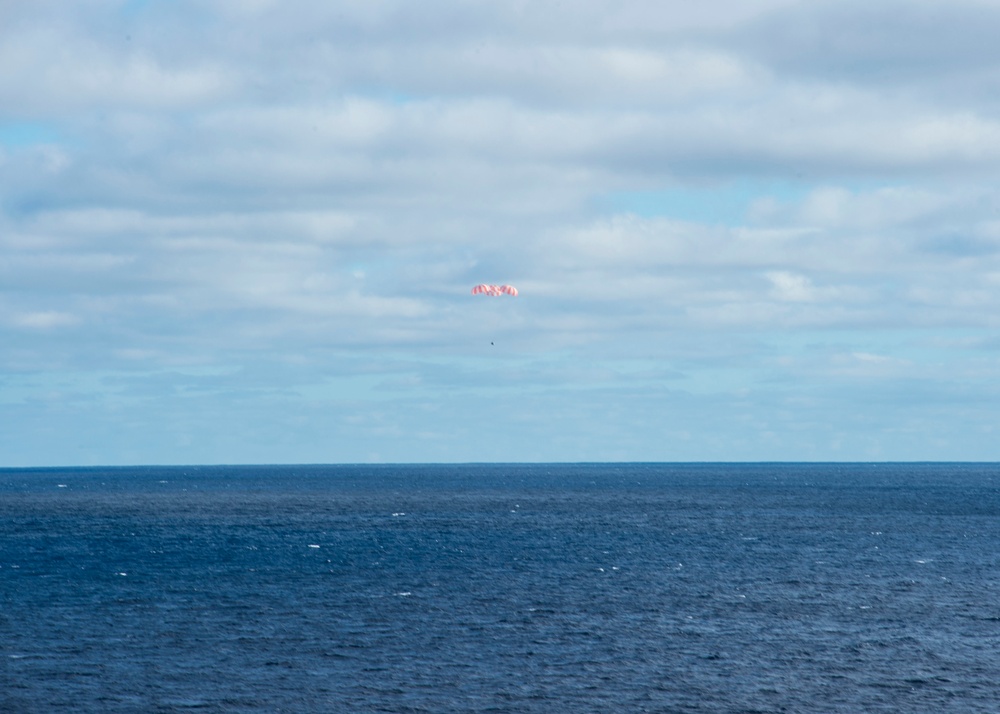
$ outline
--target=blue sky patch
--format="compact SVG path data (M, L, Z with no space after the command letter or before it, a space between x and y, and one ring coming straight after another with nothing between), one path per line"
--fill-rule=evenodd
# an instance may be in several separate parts
M0 123L0 144L8 148L20 148L35 145L56 143L59 139L58 134L50 127L42 123L24 122Z

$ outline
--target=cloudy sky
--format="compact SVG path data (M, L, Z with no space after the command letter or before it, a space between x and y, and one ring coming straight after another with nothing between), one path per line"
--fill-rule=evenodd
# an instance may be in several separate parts
M998 0L573 0L281 0L0 0L0 465L485 461L1000 460L1000 11ZM471 296L480 282L516 284L519 297Z

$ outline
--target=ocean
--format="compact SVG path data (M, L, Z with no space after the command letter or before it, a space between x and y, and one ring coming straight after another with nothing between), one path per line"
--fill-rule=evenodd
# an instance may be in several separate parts
M1000 464L878 464L583 464L310 466L0 469L0 712L515 712L519 713L1000 712Z

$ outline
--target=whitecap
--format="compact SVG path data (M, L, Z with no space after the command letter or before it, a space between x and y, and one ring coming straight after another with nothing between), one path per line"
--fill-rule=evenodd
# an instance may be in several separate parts
M166 700L162 703L172 708L195 709L210 707L210 702L202 699L188 698L183 698L181 699L174 699Z
M320 545L318 544L309 544L308 547L313 549L317 549L320 548Z

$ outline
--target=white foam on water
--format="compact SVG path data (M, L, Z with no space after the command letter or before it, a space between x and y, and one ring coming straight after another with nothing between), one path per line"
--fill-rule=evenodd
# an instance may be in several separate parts
M60 488L66 488L68 487L67 484L57 484L57 487Z
M207 700L191 698L184 698L182 699L176 699L164 700L163 702L166 706L174 708L191 709L198 709L208 707L212 704Z
M316 544L309 544L308 547L311 548L316 549L320 548L320 545Z
M395 512L391 514L394 517L398 517L407 515L403 512Z
M407 597L412 595L412 592L408 591L403 591L405 592L400 592L394 593L394 595L402 597Z

